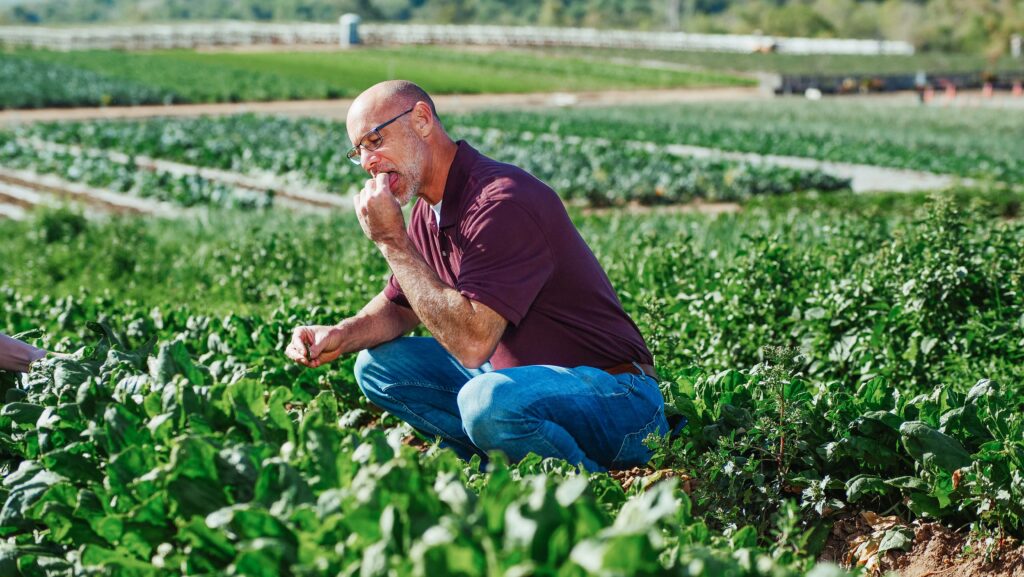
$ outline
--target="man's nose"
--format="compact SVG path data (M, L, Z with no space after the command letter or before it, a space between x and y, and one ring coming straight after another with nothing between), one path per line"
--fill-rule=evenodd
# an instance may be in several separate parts
M373 151L360 147L360 162L365 171L372 174L372 173L379 160L379 156Z

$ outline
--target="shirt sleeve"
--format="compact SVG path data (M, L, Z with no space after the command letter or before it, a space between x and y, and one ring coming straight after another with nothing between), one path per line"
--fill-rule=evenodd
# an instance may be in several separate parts
M490 307L516 327L526 314L554 271L554 258L542 229L531 213L508 199L484 204L472 213L463 229L465 237L461 267L456 289L466 297Z
M0 334L0 370L5 370L21 372L28 372L30 363L43 357L46 355L46 351L2 334Z
M407 308L411 308L411 304L408 300L401 288L393 273L389 278L385 286L384 291L385 297L395 304Z

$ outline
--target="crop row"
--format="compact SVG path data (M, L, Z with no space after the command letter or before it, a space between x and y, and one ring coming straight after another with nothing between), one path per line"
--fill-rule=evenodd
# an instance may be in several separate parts
M596 139L560 138L534 138L515 132L456 125L450 130L492 157L521 166L550 184L565 199L595 206L612 206L635 202L643 204L668 204L694 200L743 200L753 196L811 190L826 192L849 189L848 181L817 172L725 161L682 157L660 150ZM143 123L121 122L52 124L30 128L32 136L57 142L104 149L129 150L136 154L243 172L264 171L293 176L335 191L350 193L361 188L366 173L344 159L347 139L343 124L312 120L267 119L250 115L223 119L169 120Z
M0 109L13 109L110 105L131 105L163 103L172 97L171 93L135 82L107 76L98 72L60 64L42 62L32 59L15 57L0 52Z
M4 142L0 137L0 164L9 168L30 170L38 174L54 174L71 182L82 183L96 188L170 203L181 207L206 206L239 208L248 210L268 207L273 203L273 196L265 193L242 189L194 175L174 175L168 172L152 171L113 161L103 154L79 154L68 152L43 151L11 139Z
M1024 115L1009 115L997 109L958 109L955 114L946 108L840 101L781 100L735 103L700 103L642 108L589 110L583 109L548 112L489 112L459 118L459 122L485 128L565 136L599 137L616 141L643 141L661 144L686 144L733 151L801 157L918 170L1012 183L1024 181L1024 156L1020 152L1020 138L1024 131Z
M766 53L738 53L703 51L630 50L591 48L562 48L535 48L535 52L554 55L572 55L580 57L630 59L650 65L654 62L689 66L700 69L722 71L768 72L796 75L883 75L894 74L913 75L921 71L936 76L944 74L1012 71L1019 72L1021 68L1020 62L1008 56L995 61L979 55L932 52L924 52L911 55L870 55Z

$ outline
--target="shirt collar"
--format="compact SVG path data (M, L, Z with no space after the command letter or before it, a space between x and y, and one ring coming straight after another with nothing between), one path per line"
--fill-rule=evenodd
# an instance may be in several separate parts
M469 181L470 169L479 154L476 150L463 140L458 140L457 145L457 151L449 170L443 195L442 200L439 228L446 228L456 224L461 206L461 197Z

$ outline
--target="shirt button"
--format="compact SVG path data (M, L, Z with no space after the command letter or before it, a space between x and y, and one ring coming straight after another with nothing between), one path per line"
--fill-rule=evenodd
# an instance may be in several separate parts
M448 257L448 252L446 251L442 251L442 256L444 257Z

